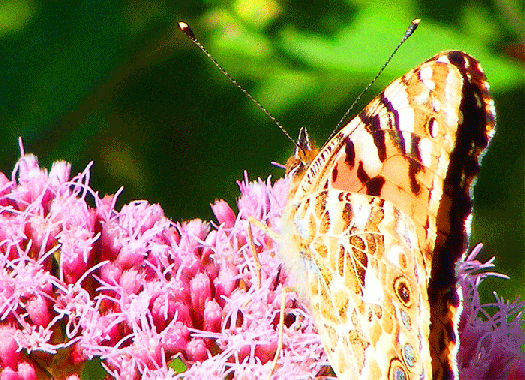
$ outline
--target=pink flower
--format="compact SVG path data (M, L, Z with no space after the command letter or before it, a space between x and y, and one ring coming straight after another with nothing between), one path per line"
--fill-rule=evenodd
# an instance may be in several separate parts
M131 202L119 211L114 208L118 194L101 198L89 186L90 168L70 179L70 166L63 162L56 163L49 172L39 168L36 156L24 155L16 165L10 180L0 172L0 379L44 379L50 374L71 379L80 378L82 366L94 357L100 358L107 373L116 378L179 379L172 367L176 362L185 368L184 379L262 378L269 375L278 345L278 325L283 286L293 286L277 257L273 240L258 228L252 228L255 247L261 267L259 271L247 233L247 218L253 216L279 232L281 215L287 200L288 184L287 180L249 182L247 176L239 185L241 193L238 216L225 201L216 201L212 207L219 225L198 220L175 224L164 216L162 207L142 201ZM458 357L462 378L518 378L525 373L525 359L520 347L525 341L520 318L524 305L517 302L509 303L497 298L493 305L480 305L476 289L492 263L482 264L474 260L477 249L459 266L464 298L460 330L461 345ZM283 347L273 374L275 378L311 377L328 373L329 365L308 309L293 291L286 295ZM54 357L58 352L67 353L60 365ZM487 307L496 308L496 313L488 314Z
M23 359L23 355L18 349L18 345L15 339L16 328L11 326L8 324L4 324L0 326L0 367L7 368L5 367L9 367L14 370L20 362L21 363Z
M217 218L218 222L226 228L232 228L234 225L236 220L236 216L234 212L229 205L225 201L221 200L217 200L211 206L216 218Z
M214 300L208 300L205 305L203 318L204 322L203 331L220 332L222 321L222 309L218 303Z

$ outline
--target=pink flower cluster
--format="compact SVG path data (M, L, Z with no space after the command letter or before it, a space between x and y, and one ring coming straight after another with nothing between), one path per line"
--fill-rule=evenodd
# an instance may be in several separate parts
M516 380L525 379L525 319L525 303L517 300L513 302L506 302L494 293L495 303L482 304L479 298L478 289L481 282L489 276L506 278L506 276L487 271L494 267L494 258L484 264L474 259L482 247L479 243L466 259L458 264L459 281L458 282L463 294L463 308L459 323L460 345L457 358L461 380L473 379Z
M282 180L272 186L261 182L240 184L243 195L239 201L240 212L237 216L225 202L219 201L212 206L220 225L215 225L196 220L175 224L165 217L160 206L137 200L115 211L116 195L101 198L89 186L89 167L70 180L70 166L63 162L55 163L49 172L39 167L36 157L24 154L16 165L11 179L0 172L0 379L77 378L88 360L99 356L108 374L121 379L156 378L179 378L171 367L176 360L186 365L185 378L223 378L229 374L239 378L268 373L277 347L277 334L282 286L286 280L281 264L274 256L273 242L261 230L252 229L263 270L257 268L247 238L247 217L252 216L276 226L286 198L287 184ZM287 293L287 329L293 333L283 335L286 357L274 373L279 376L315 373L328 363L310 317L291 293Z
M286 292L283 346L277 367L272 364L278 345L278 328L283 287L291 285L267 233L252 227L256 256L248 238L248 217L254 217L277 231L287 195L287 180L242 182L237 215L224 200L211 205L219 224L196 220L175 224L165 217L160 206L138 200L115 210L116 195L101 198L89 186L90 166L70 180L70 166L63 162L56 162L49 172L39 167L36 156L22 154L10 178L0 172L0 380L78 379L95 357L100 359L107 378L128 379L242 379L263 378L273 372L273 378L308 378L327 373L328 363L308 310L294 292ZM460 364L466 378L492 378L511 379L520 374L525 376L525 359L520 347L525 341L519 316L524 304L498 302L496 315L489 316L477 298L477 286L484 275L471 273L489 266L475 262L473 254L461 267L461 282L467 294L462 321Z

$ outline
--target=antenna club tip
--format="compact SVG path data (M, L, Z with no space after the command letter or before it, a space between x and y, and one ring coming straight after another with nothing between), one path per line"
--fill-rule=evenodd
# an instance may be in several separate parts
M411 23L405 34L404 40L406 40L417 28L421 20L419 19L414 19Z
M179 29L189 37L192 39L194 39L195 38L193 32L187 23L183 22L184 21L179 21L178 24Z

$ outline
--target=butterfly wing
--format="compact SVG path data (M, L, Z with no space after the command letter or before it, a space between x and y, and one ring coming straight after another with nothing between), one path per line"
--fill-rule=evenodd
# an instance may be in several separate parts
M490 141L494 125L494 107L484 75L476 60L462 52L443 52L419 66L391 84L324 146L304 170L293 170L292 188L284 217L281 252L293 266L297 278L309 280L303 290L309 300L330 361L339 377L346 379L427 379L432 371L435 378L453 378L456 335L454 328L459 300L455 287L454 266L466 245L465 221L470 212L470 186L479 169L479 157Z

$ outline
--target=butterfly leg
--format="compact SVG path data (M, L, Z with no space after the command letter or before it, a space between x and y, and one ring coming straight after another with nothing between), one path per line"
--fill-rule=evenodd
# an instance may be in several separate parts
M261 271L262 269L261 265L255 245L253 237L253 235L251 227L252 222L250 221L248 222L247 229L248 243L252 252L253 257L255 262L256 280L255 285L256 283L256 289L260 289L261 285Z
M247 232L248 240L254 259L257 272L257 280L256 284L260 289L261 283L261 266L254 242L251 224L255 225L265 232L273 239L277 239L278 234L260 221L250 216L248 220ZM276 351L267 379L270 380L277 364L281 352L283 347L284 317L285 315L286 293L293 290L287 287L283 287L281 297L280 313L278 327L278 342Z
M253 217L248 217L248 221L249 225L254 225L261 229L262 230L271 238L276 242L279 238L279 234L271 229L271 228L259 220Z
M284 288L283 287L281 295L281 304L279 321L278 328L278 343L276 351L267 379L270 380L270 379L277 364L283 345L284 316L285 314L286 294L288 289Z
M261 285L261 266L256 249L254 242L251 226L254 225L263 231L271 238L275 241L278 239L279 235L269 227L263 223L259 220L253 217L249 217L248 220L247 230L248 242L252 251L253 256L255 261L255 265L257 273L257 280L256 278L257 289L259 289Z

